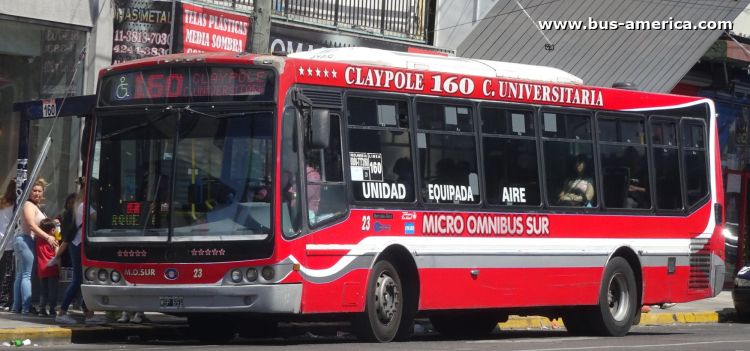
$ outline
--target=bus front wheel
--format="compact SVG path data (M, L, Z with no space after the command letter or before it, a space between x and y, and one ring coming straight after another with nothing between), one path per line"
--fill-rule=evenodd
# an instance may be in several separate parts
M370 273L365 302L365 311L354 316L352 323L353 332L361 340L372 342L389 342L398 336L400 324L410 325L413 321L406 321L409 317L404 314L404 290L397 269L386 259L380 259L373 267Z
M594 328L597 334L605 336L623 336L629 331L636 314L636 305L637 291L634 273L628 262L624 258L614 257L606 266L599 292L599 303L591 312L589 317L590 327Z

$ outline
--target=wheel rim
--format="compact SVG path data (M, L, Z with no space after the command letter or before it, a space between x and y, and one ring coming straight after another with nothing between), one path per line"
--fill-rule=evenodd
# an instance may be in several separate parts
M391 276L389 272L385 271L379 275L376 285L375 294L375 300L377 316L380 322L385 325L389 324L393 319L400 303L400 295L398 286Z
M609 283L608 294L608 304L612 317L617 321L622 321L626 319L630 310L629 292L625 276L621 273L616 273L611 279Z

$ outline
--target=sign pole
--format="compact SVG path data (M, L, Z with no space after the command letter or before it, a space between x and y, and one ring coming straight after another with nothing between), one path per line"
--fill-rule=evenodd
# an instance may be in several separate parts
M269 48L270 30L271 22L272 0L253 0L254 12L254 23L252 23L252 32L251 53L264 54L268 53Z

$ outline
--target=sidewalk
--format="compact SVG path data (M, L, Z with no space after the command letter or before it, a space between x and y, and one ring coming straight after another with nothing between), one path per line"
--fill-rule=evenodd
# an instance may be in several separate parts
M657 306L651 306L650 312L646 313L642 313L639 325L661 325L681 323L718 323L734 321L736 318L731 295L731 289L725 289L717 297L679 304L667 309L662 309ZM501 329L553 329L564 327L562 320L558 319L550 321L547 317L531 316L525 317L515 316L511 316L507 322L498 324Z
M107 325L93 326L83 324L83 315L74 311L70 314L82 324L62 325L55 322L54 318L30 316L0 312L0 343L28 339L34 344L41 346L64 345L74 342L140 341L160 339L177 340L190 338L186 318L174 317L158 313L146 313L149 322L141 324L122 324L112 320ZM735 317L730 290L726 290L714 298L680 304L668 309L652 308L650 312L642 314L640 325L648 325L686 323L717 323L733 321ZM318 335L336 335L338 331L349 332L347 323L292 323L280 325L279 336ZM499 323L499 327L506 330L549 329L565 328L563 322L559 319L551 321L547 318L536 316L521 317L512 315L507 322ZM431 329L428 319L416 321L425 329ZM96 313L104 318L103 313Z
M124 324L108 319L111 323L103 325L83 325L84 315L79 312L73 311L69 314L81 324L70 325L58 324L53 317L40 317L28 315L15 314L7 312L0 312L0 345L4 342L29 339L32 345L46 346L57 345L66 345L72 342L82 342L122 340L133 340L176 337L182 335L187 335L187 319L174 317L158 313L146 313L149 322L141 324ZM104 317L104 313L98 312L97 316Z

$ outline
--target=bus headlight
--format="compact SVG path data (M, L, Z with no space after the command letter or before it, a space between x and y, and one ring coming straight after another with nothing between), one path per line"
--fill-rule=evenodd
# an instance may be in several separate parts
M242 272L238 269L234 269L231 273L231 278L232 282L237 283L241 282L242 278Z
M88 268L86 271L86 272L85 276L88 281L94 281L96 278L96 269L94 268Z
M254 268L249 268L246 273L246 277L249 282L253 282L257 280L258 276L258 273L256 269Z
M735 280L734 282L737 287L750 287L750 280L745 279L741 278L735 278Z
M98 272L98 279L103 282L106 281L109 276L108 272L104 269L100 269Z
M110 275L110 278L113 283L118 283L121 279L121 275L117 270L113 270Z
M262 273L263 278L268 281L272 280L274 276L274 271L272 267L268 266L267 266L263 268Z

